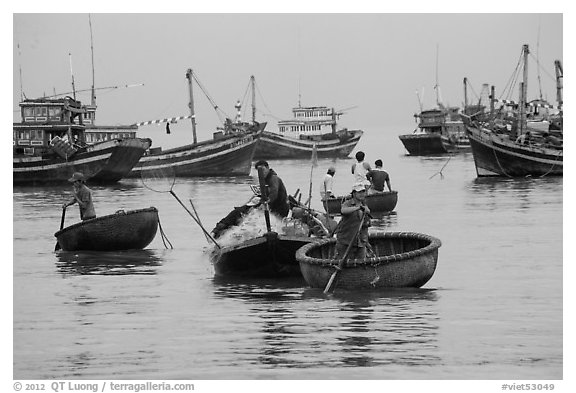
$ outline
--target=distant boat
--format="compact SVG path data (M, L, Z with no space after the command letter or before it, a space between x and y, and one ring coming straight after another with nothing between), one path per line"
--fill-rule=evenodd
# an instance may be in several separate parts
M370 249L373 255L362 260L356 259L347 261L338 270L339 260L334 258L335 252L336 239L322 239L304 246L297 251L296 258L300 265L302 274L307 283L313 288L326 288L333 274L337 272L332 288L355 289L403 288L411 287L418 288L427 283L433 275L437 266L438 250L441 245L441 240L428 235L409 232L381 232L369 234Z
M337 119L344 111L336 111L332 108L321 106L305 107L299 106L292 109L293 119L278 121L278 131L264 131L256 148L255 159L284 158L310 158L316 145L317 157L347 157L355 147L363 134L362 130L337 129Z
M129 176L134 177L148 176L152 173L165 171L169 171L179 177L228 176L249 176L257 144L267 123L259 123L254 120L250 122L241 122L238 117L236 121L226 120L223 128L213 133L213 139L199 142L197 140L192 88L192 79L196 78L191 69L187 69L186 76L188 80L190 95L190 105L191 115L179 117L178 119L190 118L192 123L193 143L191 144L165 150L160 147L150 149L140 160L139 164L135 166ZM169 123L175 119L164 119L162 120L140 123L138 125L154 124L160 122ZM254 77L250 77L252 82ZM238 111L241 109L237 106Z
M398 191L388 191L375 194L366 195L366 204L372 213L383 213L392 212L396 206L398 198ZM327 213L333 215L337 215L341 214L341 203L348 197L344 196L340 196L335 198L331 198L323 201L324 206Z
M400 135L399 138L410 155L417 156L443 154L450 152L454 152L470 150L470 144L466 135L465 126L458 112L460 108L452 107L441 107L437 109L425 110L414 116L420 119L418 127L413 133Z
M55 233L60 248L65 251L113 251L137 249L142 249L150 244L156 235L158 224L158 212L156 208L151 207L145 209L126 211L119 211L113 214L87 220L74 224Z
M437 47L436 62L436 82L435 87L437 108L427 110L423 110L419 95L420 112L414 115L415 119L419 119L418 127L412 133L400 135L399 138L410 155L416 156L444 154L450 152L456 152L470 150L470 145L466 135L465 126L459 115L459 108L447 106L443 104L440 96L440 88L438 80L438 49Z
M556 61L557 88L559 107L559 113L541 118L543 114L528 111L538 109L555 109L548 105L537 102L528 103L526 99L527 83L527 62L529 51L528 45L524 45L522 51L524 66L524 77L520 87L520 102L503 101L503 105L497 113L494 109L494 103L500 101L493 98L491 106L490 117L477 120L474 116L466 118L467 131L471 144L477 176L499 176L514 177L537 176L563 176L562 84L563 74L561 63Z
M74 172L82 172L90 183L113 183L127 176L151 144L152 140L132 137L119 137L103 142L91 144L86 143L86 127L83 123L83 116L87 111L81 102L67 96L59 99L42 98L38 99L26 99L20 103L22 121L13 125L13 183L21 185L61 182L66 182Z

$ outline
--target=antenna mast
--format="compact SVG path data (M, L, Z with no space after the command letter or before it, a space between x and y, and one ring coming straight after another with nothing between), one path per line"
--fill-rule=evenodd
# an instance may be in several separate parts
M94 53L93 40L92 29L91 18L90 14L88 14L89 18L90 35L91 47L91 54L92 72L92 76L91 97L91 105L95 107L96 106L95 85L95 76L94 57Z
M21 57L20 46L18 42L17 46L18 50L19 62L19 69L20 95L20 101L23 101L24 99L24 95L22 85L22 70L20 58Z
M70 70L71 72L73 96L74 100L76 100L76 95L74 78L72 66L72 57L70 52L69 54Z

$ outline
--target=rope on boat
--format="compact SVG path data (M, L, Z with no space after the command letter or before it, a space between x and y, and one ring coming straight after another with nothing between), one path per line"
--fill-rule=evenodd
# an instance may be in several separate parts
M554 162L551 166L550 170L544 174L538 177L540 177L541 178L546 176L551 173L554 168L555 168L556 164L559 160L558 160L560 156L560 152L559 151L556 157L556 160Z
M166 244L167 241L170 246L170 249L173 249L173 247L171 243L164 232L160 222L160 218L158 218L158 223L162 239L164 245L167 250L168 248L168 246Z
M507 173L506 172L500 163L496 153L496 149L495 148L491 149L493 150L496 161L497 162L500 169L504 175L510 178L512 178L512 176Z

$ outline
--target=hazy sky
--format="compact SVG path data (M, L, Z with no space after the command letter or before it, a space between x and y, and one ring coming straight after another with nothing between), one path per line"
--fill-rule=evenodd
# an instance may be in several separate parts
M436 72L444 104L462 105L464 99L463 78L467 77L474 90L469 90L469 98L475 100L485 82L496 86L497 97L501 94L518 64L523 43L531 48L529 98L536 98L539 93L537 59L541 62L540 77L543 96L555 105L554 59L563 60L563 14L477 14L403 14L375 13L301 14L295 13L257 14L253 13L235 14L117 14L91 13L96 88L141 84L145 86L97 91L97 123L101 125L125 124L189 114L186 69L192 68L216 104L229 116L233 116L235 101L244 97L250 76L255 75L257 87L257 120L270 122L269 128L275 128L277 119L291 118L291 108L297 105L300 93L302 106L325 105L340 109L354 107L341 118L342 125L352 128L375 128L382 124L397 125L399 133L410 132L414 126L413 114L420 109L416 92L420 92L424 107L435 107ZM29 98L72 91L70 57L76 89L89 89L92 83L89 13L65 14L15 14L13 18L13 110L17 111L20 98L20 68L23 94ZM220 121L203 92L194 85L195 106L199 130L209 136ZM90 95L87 91L76 96L88 104ZM159 131L141 127L142 133ZM14 112L14 121L19 121L19 113ZM518 94L516 89L511 99L517 100Z

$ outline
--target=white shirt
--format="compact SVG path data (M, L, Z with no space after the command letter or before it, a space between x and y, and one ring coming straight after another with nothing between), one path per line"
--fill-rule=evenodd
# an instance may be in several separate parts
M352 171L354 178L354 185L360 184L366 186L370 186L370 181L366 177L366 175L371 168L369 164L363 161L362 162L358 162L352 165Z
M334 178L333 176L327 173L324 178L320 189L321 200L325 200L329 198L330 194L332 193Z

